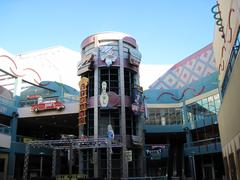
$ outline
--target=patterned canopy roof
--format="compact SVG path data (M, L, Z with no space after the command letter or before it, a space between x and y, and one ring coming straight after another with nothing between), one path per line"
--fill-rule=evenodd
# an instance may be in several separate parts
M152 89L161 89L165 90L174 89L178 89L186 86L192 83L217 71L216 67L215 66L215 60L213 54L212 43L203 48L176 64L162 76L155 81L149 88Z

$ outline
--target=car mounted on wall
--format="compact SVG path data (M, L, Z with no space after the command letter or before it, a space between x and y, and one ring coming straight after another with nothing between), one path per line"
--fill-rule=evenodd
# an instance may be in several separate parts
M33 104L31 107L31 111L33 112L37 112L49 110L59 110L59 111L64 109L65 107L63 103L55 99L44 100L43 102L42 98L38 98L38 102L37 104Z

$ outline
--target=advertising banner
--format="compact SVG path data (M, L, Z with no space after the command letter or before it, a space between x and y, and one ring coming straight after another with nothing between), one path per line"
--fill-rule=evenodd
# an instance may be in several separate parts
M79 107L80 105L79 110L79 115L78 120L79 118L78 126L80 126L86 124L86 119L87 103L87 90L88 80L89 82L88 78L84 77L82 77L79 83L80 91L80 96Z
M143 92L143 88L141 86L137 85L135 85L133 91L132 107L132 111L133 111L135 115L140 115L141 112L144 112L143 95L142 97Z

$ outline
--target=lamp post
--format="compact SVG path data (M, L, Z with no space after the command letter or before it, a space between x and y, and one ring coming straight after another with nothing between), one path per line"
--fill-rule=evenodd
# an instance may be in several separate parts
M46 153L40 152L40 177L42 177L43 163L43 155Z

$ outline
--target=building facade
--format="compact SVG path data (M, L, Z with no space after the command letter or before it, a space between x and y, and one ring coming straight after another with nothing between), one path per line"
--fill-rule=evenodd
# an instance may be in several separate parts
M89 136L87 137L94 136L94 138L105 137L108 131L108 126L111 125L114 133L114 141L121 141L122 147L120 148L114 148L112 156L112 178L139 176L143 176L143 134L143 122L141 121L142 93L142 89L139 84L139 67L141 60L141 55L135 40L127 34L112 32L109 33L100 33L87 37L82 43L82 59L78 67L78 74L82 79L84 78L88 79L87 98L88 104L86 110L86 119L80 112L79 116L79 121L80 133ZM107 153L106 149L102 149L93 151L94 163L94 177L107 177L107 165L110 165L107 161ZM129 153L131 157L127 157ZM81 103L80 105L80 110L81 112Z
M40 176L45 177L56 176L61 179L69 175L76 177L86 176L90 178L106 178L119 179L120 177L143 176L144 172L143 161L144 152L143 123L141 116L143 110L142 89L139 85L139 65L141 61L141 54L138 49L135 39L123 33L100 33L86 38L82 44L82 58L78 65L78 74L81 78L80 83L80 97L78 91L60 82L42 81L41 75L35 68L27 67L20 71L15 60L21 58L31 60L31 56L38 59L44 55L44 60L49 61L55 71L60 68L53 64L53 55L57 56L66 48L54 49L52 53L47 50L47 54L42 51L34 55L24 54L16 57L5 51L1 51L1 62L5 62L5 69L1 69L1 110L1 138L0 155L3 178L17 179L21 178L25 179ZM107 138L114 143L111 148L106 147L111 142L106 142ZM29 82L26 78L34 80ZM76 57L74 52L71 57ZM75 140L69 139L70 135ZM68 57L66 53L63 57ZM30 76L20 76L25 74Z
M239 143L234 136L234 143L228 137L238 129L238 125L229 135L224 120L220 123L220 135L224 140L220 142L218 127L218 113L220 118L225 117L223 107L220 108L220 100L223 96L222 106L224 106L224 99L229 91L222 87L219 95L218 76L221 80L214 63L219 61L214 58L212 44L208 45L175 65L151 85L149 89L143 92L139 82L139 65L141 61L141 56L135 39L123 33L110 32L92 35L86 38L81 45L81 60L78 64L79 86L80 92L62 83L47 81L37 83L29 82L19 75L12 57L4 52L0 55L10 66L6 69L0 69L0 89L0 164L0 177L4 180L8 178L13 179L27 178L39 176L48 177L66 178L70 175L75 178L85 176L91 178L110 178L114 179L145 176L163 176L163 178L202 179L220 179L224 177L224 169L220 143L222 143L225 164L226 176L232 179L237 178L238 152ZM148 108L148 113L142 113ZM223 85L227 80L222 80ZM236 111L230 115L235 115ZM232 46L237 50L236 46ZM232 75L228 77L236 77Z
M235 180L236 179L240 179L240 132L239 109L240 103L237 98L239 94L240 88L240 83L239 79L240 71L239 72L240 64L239 48L240 46L240 0L221 1L219 0L215 6L212 9L216 22L214 34L214 40L213 45L214 53L216 61L216 66L219 72L219 88L222 101L220 110L218 115L219 119L219 124L221 141L223 153L226 175L227 179Z
M26 54L19 56L13 55L6 51L0 49L0 57L1 63L0 76L1 76L0 85L0 163L1 170L0 173L0 180L13 179L20 179L24 178L24 171L26 175L25 179L39 176L48 177L52 175L52 150L48 150L44 147L38 148L30 148L29 162L26 170L25 162L26 148L29 143L35 141L60 139L62 134L73 134L78 135L77 120L79 109L79 91L61 82L41 81L50 78L59 77L59 72L57 66L50 64L61 55L61 63L65 57L71 57L76 59L76 52L72 53L72 51L64 48L49 48L51 49L41 50L35 53ZM55 174L68 174L67 170L68 164L68 154L66 150L58 151L56 162L62 164L55 169ZM37 71L47 64L52 66L48 70L53 73L47 77L47 72L41 73L45 71ZM32 62L37 60L38 66L31 67ZM73 173L77 172L75 162L73 165ZM26 66L19 64L22 60ZM44 61L46 63L38 62L38 60ZM39 165L42 160L42 166ZM57 80L65 80L61 78Z
M214 64L214 60L212 44L210 44L176 64L168 71L150 86L148 90L144 91L145 101L146 99L149 114L149 118L145 120L145 138L146 160L146 167L148 176L166 176L169 178L176 177L184 179L186 178L199 179L220 179L224 177L224 172L218 127L218 120L217 115L219 110L220 102L217 78L218 74Z

